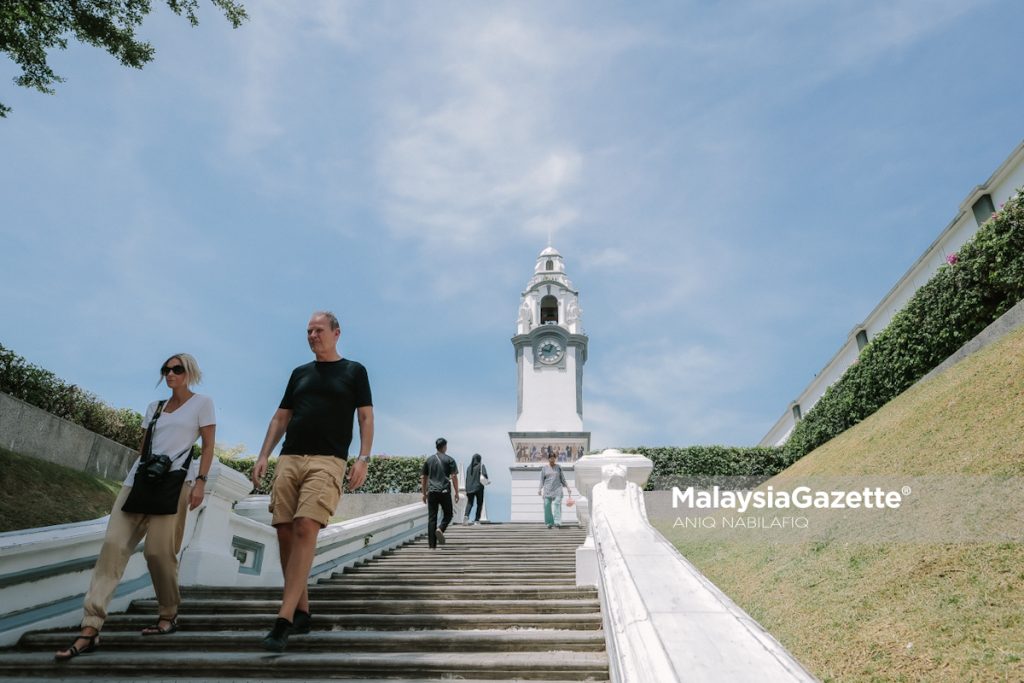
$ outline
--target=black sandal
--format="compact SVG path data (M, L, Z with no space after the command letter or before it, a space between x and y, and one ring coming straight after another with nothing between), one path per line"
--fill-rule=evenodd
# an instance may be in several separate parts
M146 627L141 631L141 635L145 636L154 635L166 635L174 633L178 631L177 616L167 619L160 618L155 626ZM169 621L169 626L165 628L160 626L160 621Z
M53 658L57 661L67 661L79 655L93 652L97 650L99 646L99 633L98 631L92 635L79 634L67 649L56 653ZM74 646L80 640L87 640L88 644L80 649ZM64 652L68 654L61 654Z

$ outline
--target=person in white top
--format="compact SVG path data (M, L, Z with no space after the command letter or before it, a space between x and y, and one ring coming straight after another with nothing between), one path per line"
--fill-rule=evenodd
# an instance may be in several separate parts
M177 555L180 549L188 510L197 508L204 499L206 479L213 462L215 435L215 413L212 398L192 392L191 387L201 381L202 375L197 362L190 354L180 353L169 357L160 368L161 377L171 391L170 399L150 403L143 424L147 430L151 427L150 448L146 448L146 438L140 448L140 455L158 454L170 457L169 475L187 469L177 499L176 511L170 514L129 512L123 510L134 487L145 490L136 484L139 460L131 469L113 506L101 551L94 568L89 590L84 599L84 616L79 634L68 648L55 652L55 660L65 661L98 648L100 631L107 616L106 608L138 543L145 537L144 554L153 583L159 608L158 622L142 631L142 635L162 635L175 632L178 628L176 617L180 599ZM199 461L192 459L192 448L198 437L203 441Z

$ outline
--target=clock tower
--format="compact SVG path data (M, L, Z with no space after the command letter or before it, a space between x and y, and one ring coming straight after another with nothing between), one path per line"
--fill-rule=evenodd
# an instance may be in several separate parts
M514 348L517 371L517 405L515 430L509 433L515 461L511 469L511 522L539 521L543 519L542 503L537 495L541 467L547 463L548 455L554 452L571 488L575 492L573 463L590 449L590 433L583 431L583 368L587 358L588 338L583 331L579 295L566 275L563 256L550 245L537 258L533 275L521 297L515 336L511 340ZM563 507L563 522L575 523L575 509Z

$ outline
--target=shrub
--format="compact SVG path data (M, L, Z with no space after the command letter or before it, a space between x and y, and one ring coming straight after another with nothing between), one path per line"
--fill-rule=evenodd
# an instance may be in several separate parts
M858 360L830 387L807 415L797 424L785 446L787 463L791 463L869 416L920 379L1017 303L1024 298L1024 192L1020 192L978 230L975 236L924 285L862 351Z
M645 490L665 490L674 486L697 485L710 485L726 477L731 478L743 477L752 480L765 479L781 471L786 465L784 449L773 447L731 447L714 445L710 446L671 447L641 447L626 449L622 451L644 455L653 461L654 467Z
M0 345L0 391L10 395L133 449L137 449L140 445L144 431L141 426L143 415L129 409L115 409L103 403L94 395L74 385L69 385L49 371L31 364L11 350Z

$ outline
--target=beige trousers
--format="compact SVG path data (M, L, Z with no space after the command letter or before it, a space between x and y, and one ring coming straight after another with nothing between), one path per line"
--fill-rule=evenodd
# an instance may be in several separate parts
M155 590L161 619L169 619L176 616L180 600L178 581L178 555L184 535L191 486L189 482L182 487L178 503L178 512L172 515L151 515L123 512L121 508L131 490L130 486L123 486L113 506L100 554L93 571L90 587L85 597L83 627L92 627L100 631L107 616L106 609L122 577L129 560L139 542L145 537L144 555Z

